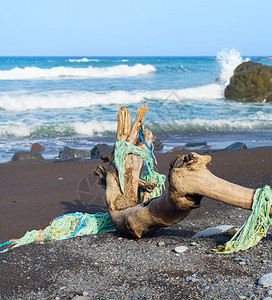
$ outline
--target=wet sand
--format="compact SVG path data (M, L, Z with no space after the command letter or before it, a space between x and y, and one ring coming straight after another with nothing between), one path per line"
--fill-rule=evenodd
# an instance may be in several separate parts
M221 296L215 283L221 278L216 266L233 264L233 257L260 257L268 262L270 258L269 251L263 251L263 247L270 247L271 241L270 234L262 241L262 245L241 254L222 256L211 254L210 249L223 239L221 238L196 241L200 246L195 250L191 247L187 255L180 257L172 253L171 249L177 244L190 244L193 233L206 228L223 224L241 225L250 213L212 200L203 198L201 208L193 211L183 222L169 229L163 229L140 240L128 239L116 233L101 234L96 237L85 237L72 239L66 241L30 245L2 254L0 287L2 299L19 299L53 299L58 295L64 300L83 293L85 287L92 299L131 299L130 295L137 294L139 299L148 298L154 293L154 299L173 299L182 297L190 299L200 299ZM0 241L4 242L11 238L19 238L28 230L45 228L52 219L66 213L79 211L92 213L97 211L96 205L104 203L104 195L94 176L90 175L94 166L102 161L96 160L72 161L45 161L11 162L0 165ZM254 189L266 185L271 185L272 173L272 146L254 149L235 151L220 151L206 154L212 155L212 162L207 166L215 175L232 182ZM244 281L250 283L248 295L256 298L267 295L267 291L258 287L256 281L260 275L271 270L268 265L256 261L255 265L250 263L246 266L235 263L235 273L232 266L228 266L230 271L225 274L230 282L237 280L245 276ZM167 174L170 162L177 154L184 154L188 151L160 154L156 154L159 172ZM117 272L121 273L130 288L117 285L111 292L108 285L113 279L111 274L105 275L106 269L113 272L113 264ZM83 282L78 290L70 283L78 280L78 274L87 270L102 284L88 283L87 275L82 275ZM222 299L230 297L235 300L239 296L237 291L232 295L224 285L220 285ZM153 251L161 251L170 257L168 262L155 269L161 258ZM128 251L131 255L131 262L136 264L134 269L129 269L129 263L118 257ZM108 257L112 256L119 248L110 264L96 257L98 250ZM133 279L138 274L145 281L148 288L141 291L141 284ZM38 254L43 263L43 270L38 268L34 273L33 264L40 265L36 258ZM178 259L183 261L183 269L178 268L175 275L173 269ZM190 279L186 279L186 275L200 277L197 284L192 285ZM156 243L162 239L167 246L160 250ZM171 284L172 290L164 286L172 277L176 279ZM83 183L87 175L89 183L86 190ZM239 292L241 297L247 293L241 286ZM91 254L92 244L96 245L96 254ZM201 263L189 255L194 255L196 251ZM145 261L137 268L138 257ZM149 271L143 272L141 268L149 266ZM52 263L52 257L61 264ZM42 273L40 284L36 281ZM84 248L84 252L74 250ZM138 253L132 250L139 247ZM102 287L107 281L104 292ZM163 281L163 274L168 274ZM61 292L61 284L65 287ZM87 265L81 262L87 260ZM213 277L219 278L213 282ZM97 260L98 266L93 262ZM188 261L185 265L186 256Z

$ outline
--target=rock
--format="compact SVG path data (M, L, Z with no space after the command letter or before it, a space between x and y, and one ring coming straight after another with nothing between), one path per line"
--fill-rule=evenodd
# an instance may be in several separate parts
M161 247L165 245L165 242L164 241L160 241L156 244L160 247Z
M195 242L191 242L190 245L193 246L197 246L199 245Z
M92 159L99 158L102 153L105 154L109 154L111 150L111 147L106 144L98 144L94 146L91 151L91 157Z
M20 151L18 152L17 152L13 155L12 160L13 161L32 160L42 160L44 159L40 153L36 152Z
M266 287L271 287L272 285L272 273L269 273L265 275L260 278L258 282L258 285Z
M45 149L42 145L38 143L34 143L32 146L30 151L33 152L41 152L45 151Z
M81 158L90 157L90 153L88 151L75 149L65 146L64 149L59 152L59 158L63 160L68 159Z
M234 228L234 226L230 225L221 225L219 226L218 226L206 229L197 233L193 236L193 238L206 237L212 236L215 235L221 234L231 229L232 228Z
M226 99L235 100L249 101L264 102L268 102L272 101L272 66L270 66L259 63L250 61L240 64L234 71L234 75L230 79L229 85L225 88L224 95Z
M227 230L223 233L225 236L234 236L239 230L239 228L237 227L233 227Z
M186 147L190 148L202 146L207 146L207 142L188 142L190 143L186 143L185 146Z
M189 248L185 246L178 246L174 248L174 252L179 253L183 253Z
M232 144L225 148L223 149L225 150L229 150L236 151L240 150L247 149L247 147L244 143L240 142L236 142Z
M174 152L188 150L188 148L184 146L178 146L176 147L175 147L172 149L167 152Z
M162 143L157 135L153 133L153 137L152 142L153 142L154 150L157 151L162 150L164 147Z
M74 297L73 296L72 300L90 300L95 299L89 296L80 296L78 295Z

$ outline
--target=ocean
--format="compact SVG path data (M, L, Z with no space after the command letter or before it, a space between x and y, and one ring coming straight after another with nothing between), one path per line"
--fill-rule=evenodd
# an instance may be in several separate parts
M148 105L149 109L145 118L146 127L158 134L164 144L164 152L176 146L181 146L189 142L207 142L212 149L223 148L236 141L243 142L249 147L272 146L272 103L243 103L239 101L231 101L224 99L224 90L235 68L243 61L250 60L271 65L272 63L267 57L242 57L236 49L223 50L213 57L13 57L0 57L0 162L9 162L16 151L28 151L33 143L38 142L46 148L44 158L56 158L60 150L66 146L90 151L96 143L103 142L113 145L117 126L117 114L120 107L125 105L134 117L138 106Z

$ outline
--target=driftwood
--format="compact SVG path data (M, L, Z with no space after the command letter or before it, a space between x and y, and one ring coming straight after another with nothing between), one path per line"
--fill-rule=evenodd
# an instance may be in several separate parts
M211 157L206 155L202 156L192 152L187 155L178 156L171 162L168 176L169 184L168 191L158 198L149 199L149 196L157 182L153 182L149 183L139 178L143 162L141 158L135 155L129 154L126 159L125 166L125 178L124 193L121 192L118 176L118 172L113 162L114 156L114 147L112 153L107 157L102 160L110 162L107 170L100 165L95 167L93 174L100 177L98 182L105 188L108 207L111 219L117 230L126 234L131 234L139 238L144 234L152 230L172 225L179 222L187 216L191 210L200 206L200 202L203 196L210 198L232 205L246 209L251 209L253 197L255 191L223 180L215 176L207 169L206 165L211 161ZM116 141L124 140L143 149L147 148L145 144L138 141L140 126L143 130L144 139L150 146L152 139L152 133L143 127L143 118L148 109L146 106L139 108L133 125L131 128L130 112L124 107L121 108L118 115L118 127ZM142 190L140 204L138 200L138 192L140 186Z

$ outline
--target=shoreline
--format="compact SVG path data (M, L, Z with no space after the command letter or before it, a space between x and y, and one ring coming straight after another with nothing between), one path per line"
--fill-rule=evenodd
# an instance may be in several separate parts
M257 246L250 250L229 255L218 255L209 250L226 241L230 238L220 235L207 238L192 239L193 234L206 228L226 224L240 227L248 217L250 212L208 199L203 198L201 207L195 210L184 220L174 226L151 233L138 240L122 236L118 232L101 234L93 236L78 237L62 241L35 243L2 254L1 266L2 276L0 280L0 296L6 299L56 299L69 299L87 292L91 299L158 299L162 298L167 299L239 299L248 299L259 299L268 295L268 290L257 285L258 278L271 271L270 264L272 258L270 254L272 236L271 229ZM28 230L45 228L52 219L65 213L79 211L90 213L98 208L91 205L104 198L94 176L89 175L96 164L102 162L97 159L90 160L58 161L47 160L43 161L21 161L0 164L0 171L3 175L0 184L0 232L1 242L20 237ZM254 189L271 184L272 156L272 146L236 151L222 151L206 153L213 158L208 167L214 175L229 181ZM187 153L192 151L179 151L170 153L156 153L159 173L167 174L171 160L177 155ZM86 176L90 179L90 195L81 202L78 198L79 181ZM184 244L189 249L183 254L178 255L173 252L173 247ZM157 246L160 241L164 242L164 246Z

